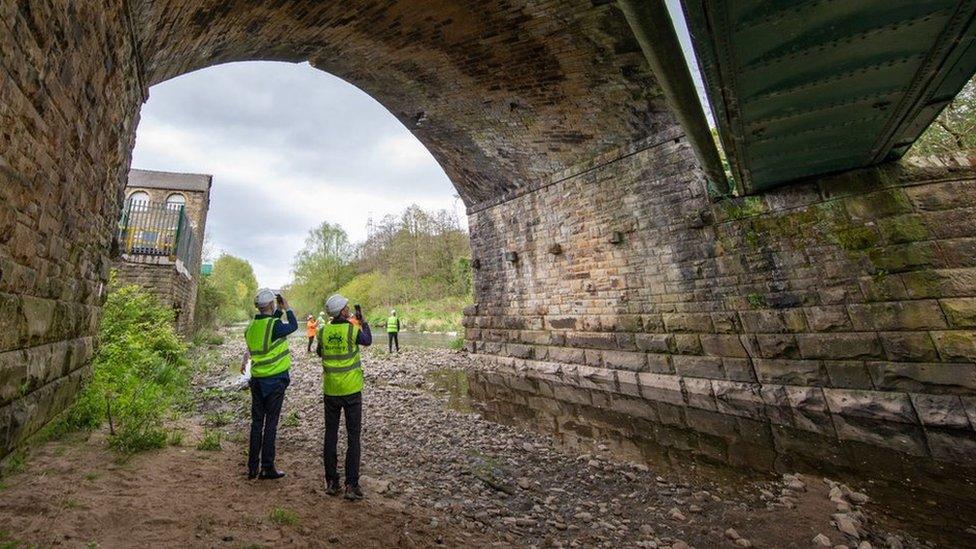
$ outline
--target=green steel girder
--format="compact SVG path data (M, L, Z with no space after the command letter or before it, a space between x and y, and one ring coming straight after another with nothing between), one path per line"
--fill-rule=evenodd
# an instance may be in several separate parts
M900 158L976 71L976 0L681 0L721 139L741 192L754 193L806 177L858 168Z

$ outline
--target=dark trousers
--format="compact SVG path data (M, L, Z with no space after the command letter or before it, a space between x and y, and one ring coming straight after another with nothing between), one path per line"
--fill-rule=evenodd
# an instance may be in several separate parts
M312 352L312 348L315 340L315 336L308 336L307 352L310 353Z
M395 343L397 352L399 351L398 332L388 333L388 340L389 352L393 353L394 343Z
M248 469L252 472L258 471L259 462L262 469L271 470L275 468L275 449L277 428L286 388L290 382L289 376L282 376L269 379L253 378L249 382L252 399L251 408L251 425L249 446Z
M329 483L340 481L337 469L337 448L340 414L344 411L347 436L347 445L344 470L346 485L358 486L361 450L360 441L362 415L362 392L344 396L324 396L325 424L325 429L323 457L326 479Z

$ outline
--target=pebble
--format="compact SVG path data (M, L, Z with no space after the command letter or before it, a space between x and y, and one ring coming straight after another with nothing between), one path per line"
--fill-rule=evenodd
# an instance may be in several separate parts
M860 492L852 492L848 495L848 499L854 504L861 505L866 504L869 500L868 496Z
M895 536L891 535L886 538L886 543L889 549L903 549L903 544L900 539Z
M725 536L732 540L736 540L742 538L734 528L728 528L725 532Z
M685 515L681 513L679 509L673 507L669 512L669 517L674 520L678 521L682 521L686 520Z
M752 547L752 546L751 542L747 539L743 538L739 538L739 539L734 540L735 545L739 546L740 547Z
M802 492L806 490L806 486L803 482L798 479L794 479L788 482L787 487L791 490L799 492Z
M855 539L859 539L860 534L852 517L848 514L842 513L832 515L839 531Z
M574 517L578 520L585 522L590 522L593 518L592 514L586 511L577 513Z
M825 535L823 533L819 533L818 535L814 537L812 541L815 545L823 547L831 547L831 542L829 538Z

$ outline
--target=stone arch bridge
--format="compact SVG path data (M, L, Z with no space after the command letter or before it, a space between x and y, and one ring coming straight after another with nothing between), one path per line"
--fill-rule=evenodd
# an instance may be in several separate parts
M976 171L969 155L893 163L972 74L971 1L830 3L792 1L774 9L746 1L684 3L736 183L727 183L662 2L490 0L267 1L223 0L0 0L0 456L66 407L88 370L110 265L113 234L141 105L155 83L219 63L247 60L307 61L360 87L386 106L427 146L456 185L469 210L477 304L466 311L466 345L499 372L518 372L544 387L546 380L586 388L593 405L652 414L678 410L670 421L685 422L702 413L810 430L835 437L856 436L861 419L899 426L915 433L905 450L951 455L972 442L976 408ZM957 432L952 445L930 433Z

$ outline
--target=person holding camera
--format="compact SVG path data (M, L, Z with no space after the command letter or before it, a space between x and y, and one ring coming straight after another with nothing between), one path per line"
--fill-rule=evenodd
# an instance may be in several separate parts
M277 428L285 392L290 382L291 357L287 337L298 329L297 319L283 296L268 289L260 289L256 295L254 303L259 312L248 325L244 334L251 365L251 376L249 384L252 399L251 408L251 424L248 459L248 479L278 479L286 475L275 468L275 448ZM287 322L280 320L284 313Z
M369 325L364 319L360 307L356 304L354 316L350 314L348 299L336 294L329 297L326 303L326 310L332 318L331 322L319 328L316 352L322 358L325 425L323 454L326 482L326 493L333 496L340 495L339 477L337 469L337 446L340 415L345 414L347 445L344 470L345 476L345 498L349 500L363 499L363 494L359 486L359 473L361 452L360 441L362 410L363 373L359 347L371 345L372 339Z

